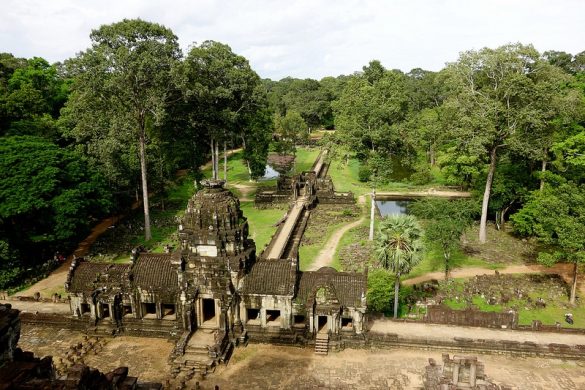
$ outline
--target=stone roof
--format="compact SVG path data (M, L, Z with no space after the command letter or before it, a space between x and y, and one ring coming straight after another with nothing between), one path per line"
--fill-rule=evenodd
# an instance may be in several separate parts
M250 273L245 277L242 292L244 294L269 295L293 295L296 282L296 266L289 261L281 260L261 260L256 262L252 268Z
M133 264L123 264L99 263L83 261L79 261L73 269L70 278L68 290L71 292L90 292L98 288L121 288L129 291L134 286L147 290L171 290L175 291L178 287L177 271L172 268L170 254L161 254L141 253L137 259Z
M332 287L340 304L346 307L362 307L362 295L365 295L367 291L367 274L339 272L330 267L323 267L317 271L311 272L301 272L298 291L296 299L303 303L312 302L315 298L315 294L318 289L322 287Z
M71 276L69 287L69 291L76 292L92 291L98 288L107 287L117 287L121 288L129 284L128 275L132 265L127 264L95 263L91 262L81 261L75 267Z
M173 269L171 262L171 254L141 253L135 263L133 268L134 280L135 285L143 289L154 290L170 289L174 290L178 290L178 280L176 270Z

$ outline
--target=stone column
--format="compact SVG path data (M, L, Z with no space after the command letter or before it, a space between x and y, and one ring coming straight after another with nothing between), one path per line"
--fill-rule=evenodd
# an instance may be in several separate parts
M474 362L472 361L470 365L469 382L469 383L472 388L475 387L476 383L476 362Z
M267 326L266 309L262 308L260 309L261 319L261 325L262 327L266 327Z
M453 373L452 371L453 376L452 377L454 386L455 385L457 385L459 380L459 370L460 366L459 365L459 361L454 359L453 364Z

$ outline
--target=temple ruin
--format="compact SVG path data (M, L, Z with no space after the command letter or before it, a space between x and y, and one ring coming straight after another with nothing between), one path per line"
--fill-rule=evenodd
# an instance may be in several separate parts
M143 253L133 251L130 264L94 263L78 259L71 265L66 286L70 299L71 313L76 322L89 329L111 333L123 332L145 336L171 337L177 340L171 359L175 371L185 367L205 372L219 362L228 359L235 345L248 340L303 345L316 343L316 352L327 353L329 338L355 337L364 331L366 304L367 273L345 273L326 267L314 272L302 272L299 268L298 252L300 226L307 219L314 200L311 185L293 204L286 220L280 227L269 245L258 257L254 241L248 237L248 223L240 208L240 201L219 180L204 180L202 189L193 196L179 225L177 250L167 253Z

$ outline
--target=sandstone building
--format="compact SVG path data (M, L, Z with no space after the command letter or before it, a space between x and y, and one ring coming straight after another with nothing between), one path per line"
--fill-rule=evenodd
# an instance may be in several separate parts
M130 264L115 264L95 263L79 260L72 264L66 285L69 294L72 314L76 319L107 330L158 336L170 335L177 338L176 356L179 360L189 349L197 339L208 346L208 350L201 353L215 359L228 358L232 347L240 340L277 341L281 343L306 343L320 333L337 337L354 337L363 333L366 305L367 273L340 273L331 268L323 268L315 272L303 272L299 270L298 251L293 251L291 257L273 259L257 255L254 241L249 238L248 223L240 208L239 200L228 190L223 187L223 181L203 181L204 188L195 194L188 203L186 212L178 228L179 234L177 250L163 254L134 252ZM206 338L202 334L213 334Z

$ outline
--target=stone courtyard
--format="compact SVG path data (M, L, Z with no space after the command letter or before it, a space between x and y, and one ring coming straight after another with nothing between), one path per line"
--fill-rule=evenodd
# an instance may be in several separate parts
M422 376L429 357L441 361L441 352L409 349L373 350L361 350L349 349L326 356L317 356L311 348L282 347L265 344L250 344L246 347L236 349L228 365L220 365L213 374L204 379L196 377L188 380L181 374L175 381L170 379L168 357L173 346L171 342L161 339L130 337L125 336L113 338L100 338L96 348L90 349L81 357L85 363L104 371L123 365L128 366L131 375L139 376L143 381L159 381L173 390L183 380L186 388L195 388L198 381L201 389L213 389L216 385L222 389L422 389ZM505 384L519 390L585 389L585 362L559 359L524 358L496 355L478 355L479 360L485 364L485 371L489 378L498 384ZM55 356L55 360L63 359L72 345L85 342L83 333L67 330L58 330L23 324L19 346L40 356L51 354Z

